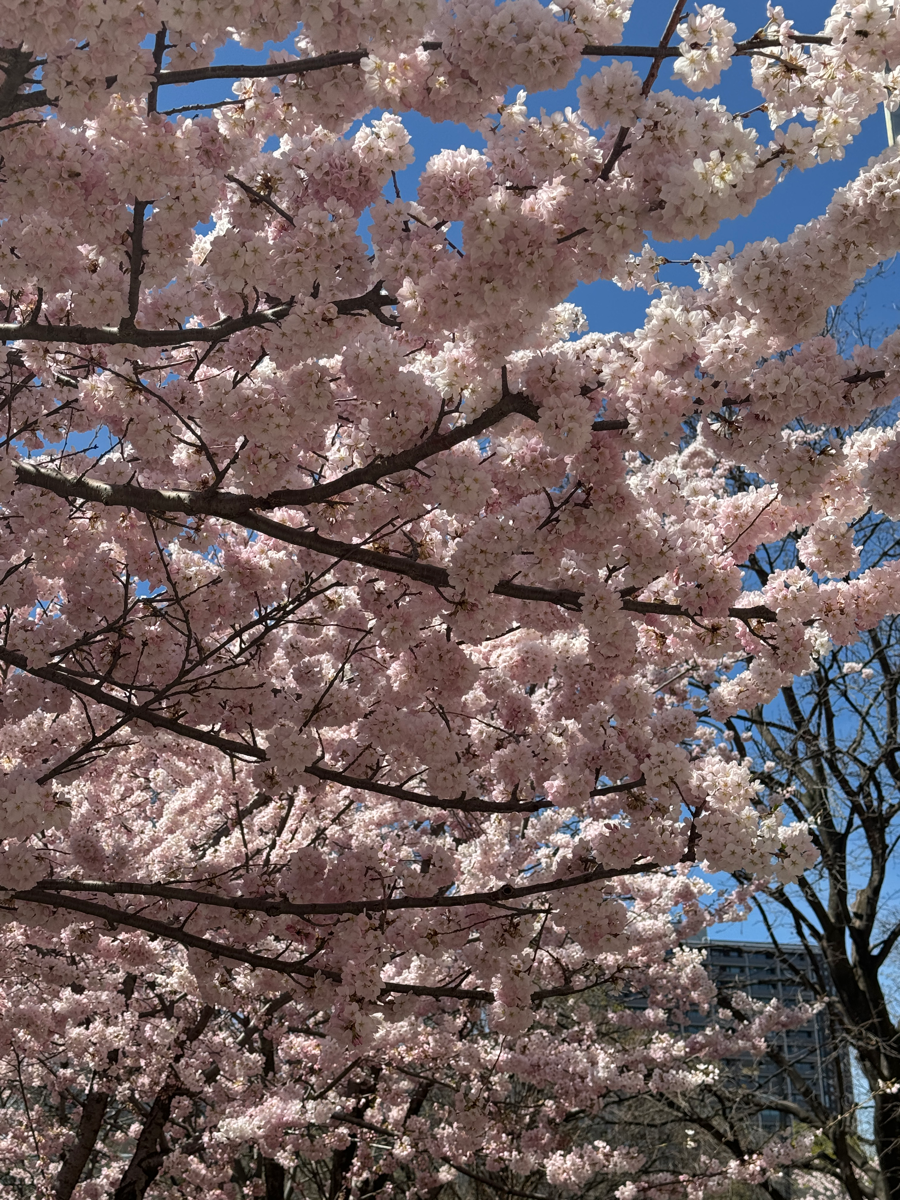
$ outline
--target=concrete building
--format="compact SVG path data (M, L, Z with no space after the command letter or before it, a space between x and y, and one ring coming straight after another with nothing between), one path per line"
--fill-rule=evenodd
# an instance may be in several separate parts
M772 1036L770 1043L784 1062L783 1066L768 1056L757 1061L747 1057L725 1062L735 1081L748 1089L808 1106L799 1081L806 1085L829 1111L836 1113L847 1110L853 1102L849 1052L842 1044L825 1009L804 1026ZM816 998L807 983L817 977L817 964L801 944L782 944L777 953L771 944L712 939L688 943L706 950L707 971L722 991L741 990L756 1000L766 1001L777 998L788 1006ZM764 1108L758 1117L764 1129L772 1130L790 1125L793 1118L774 1108ZM686 1031L698 1031L707 1019L692 1012ZM787 1064L794 1069L800 1080L792 1079Z

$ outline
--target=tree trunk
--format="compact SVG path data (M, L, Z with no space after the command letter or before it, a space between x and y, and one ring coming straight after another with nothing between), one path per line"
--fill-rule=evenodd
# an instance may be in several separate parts
M89 1094L83 1102L81 1115L75 1141L66 1155L56 1180L55 1200L69 1200L78 1184L85 1167L96 1143L110 1099L110 1093L101 1090Z
M900 1200L900 1095L882 1090L874 1096L874 1136L884 1190L884 1200Z
M282 1165L275 1160L265 1157L263 1161L263 1171L265 1187L265 1200L284 1200L285 1186L285 1171Z
M160 1150L160 1143L170 1115L172 1104L180 1089L179 1083L168 1083L158 1092L146 1118L131 1160L114 1195L113 1200L142 1200L147 1190L156 1178L166 1157L165 1152Z

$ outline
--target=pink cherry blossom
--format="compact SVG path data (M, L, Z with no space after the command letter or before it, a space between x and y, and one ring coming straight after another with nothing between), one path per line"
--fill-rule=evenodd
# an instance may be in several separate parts
M663 55L617 54L632 6L624 0L310 0L309 4L0 0L2 397L0 911L2 1083L11 1099L0 1122L0 1197L228 1199L282 1195L290 1172L342 1170L342 1194L433 1196L442 1184L508 1171L511 1193L577 1195L602 1178L620 1199L672 1200L810 1165L812 1138L777 1139L725 1166L699 1156L692 1176L674 1181L596 1133L605 1103L628 1096L677 1097L719 1079L724 1059L753 1054L812 1009L744 1001L728 1017L689 937L742 913L755 889L793 883L816 863L815 835L739 761L722 726L900 610L900 566L867 558L856 525L868 512L900 517L892 404L900 379L899 335L845 356L821 327L866 271L900 251L900 160L892 149L871 161L792 235L695 257L696 285L666 283L662 244L714 233L778 188L785 173L840 157L866 117L898 91L900 17L882 0L836 7L811 42L776 5L760 35L740 44L723 7L677 5L666 32L676 78L698 94L743 69L766 105L771 137L711 95L684 96L656 83ZM591 332L571 290L602 279L652 293L643 325L613 334ZM417 160L407 113L469 125L471 145ZM526 93L565 87L591 58L613 59L582 79L577 104L535 114ZM790 539L795 558L754 576L758 553ZM176 84L223 86L186 117ZM212 63L226 44L230 59L278 43L267 62ZM699 1035L673 1028L691 1007L710 1018ZM709 877L743 871L741 887L717 897Z

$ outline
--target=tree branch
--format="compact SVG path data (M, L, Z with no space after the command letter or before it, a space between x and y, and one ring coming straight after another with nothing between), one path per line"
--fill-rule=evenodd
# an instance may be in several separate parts
M112 484L67 476L57 470L22 462L17 465L17 474L22 482L45 488L66 499L78 498L110 507L125 507L151 514L173 512L217 517L236 522L266 536L334 559L336 563L348 561L409 578L442 590L450 589L449 574L445 568L404 557L367 549L364 545L337 541L312 531L294 528L259 514L251 508L252 498L232 493L187 492L147 489L131 484ZM514 599L551 603L580 612L582 592L567 588L549 588L503 580L491 590L493 594ZM626 596L621 598L622 609L635 613L694 618L682 605L659 601L639 601ZM765 605L729 608L728 615L738 620L774 622L778 615Z
M679 56L680 50L678 46L668 46L663 48L646 45L596 45L590 44L583 47L582 55L594 57L620 57L671 58ZM735 43L734 55L751 55L767 49L782 49L782 43L777 39L761 37L754 37L742 42ZM826 35L809 35L796 33L792 38L792 43L799 45L833 45L833 39Z
M369 54L364 48L348 51L337 51L284 62L229 64L219 64L190 69L157 71L153 98L160 87L214 80L281 78L347 66L358 66ZM5 70L6 78L0 88L0 119L28 109L41 108L57 103L42 89L22 93L19 89L27 84L30 71L38 64L27 53L16 49L0 49L0 70ZM677 46L658 47L642 45L586 44L580 52L587 57L621 57L663 59L677 57L681 52ZM745 56L784 48L777 38L755 37L735 45L734 56ZM832 39L825 35L797 34L792 37L792 45L833 45ZM178 111L238 104L242 101L225 100L215 104L189 105ZM425 52L443 49L441 41L426 41L420 45ZM118 76L109 76L106 80L107 89L114 88Z
M272 62L264 64L225 64L181 70L166 70L159 73L159 86L184 84L212 80L273 78L296 75L348 65L357 65L369 55L364 49L336 52L283 62ZM678 46L668 46L661 50L660 46L600 44L586 44L581 53L587 57L633 57L664 58L678 57L680 53ZM755 37L735 44L734 54L739 55L751 55L767 49L782 49L779 39ZM832 39L825 35L798 34L791 38L794 44L832 45ZM423 50L433 51L442 49L442 41L428 41L422 43Z
M20 90L32 82L31 73L43 64L28 51L16 46L15 48L0 48L0 69L3 73L4 77L0 87L0 120L33 107L44 107L50 102L46 92L42 90L24 93Z
M85 1167L96 1144L111 1097L110 1091L91 1091L84 1099L74 1142L66 1153L56 1178L54 1196L54 1200L69 1200L78 1184Z
M265 751L248 743L226 739L210 731L189 726L146 705L134 704L108 691L98 684L92 684L62 668L50 665L43 667L30 665L25 654L0 646L0 661L34 677L76 693L123 714L130 720L138 720L180 736L204 743L227 754L243 756L258 761L266 761Z
M228 518L238 518L252 511L321 503L356 487L376 484L386 478L414 468L423 461L473 438L478 438L509 416L518 414L536 422L540 416L538 406L526 394L506 392L496 403L468 422L461 422L445 433L434 432L417 445L387 456L377 456L366 466L353 469L327 482L304 488L279 489L262 496L216 491L212 489L155 491L132 485L122 485L121 501L104 499L112 493L98 491L95 484L80 477L68 476L57 469L24 461L17 464L17 481L51 491L65 499L73 497L108 504L118 503L145 511L174 511L192 515L208 515L211 496L216 495L217 515ZM596 420L591 427L594 432L619 431L629 428L627 419ZM166 508L156 502L160 496L165 497Z
M356 777L324 767L316 763L305 768L305 773L321 780L332 782L400 800L442 810L452 810L481 813L532 813L548 807L547 799L536 799L526 802L512 801L501 803L477 800L463 795L453 798L441 798L433 795L412 791L402 787L382 783L376 780Z
M215 1011L211 1005L205 1005L193 1026L184 1032L177 1052L167 1072L166 1080L156 1094L145 1119L132 1156L112 1200L143 1200L147 1190L155 1180L167 1156L168 1148L164 1140L165 1127L170 1118L172 1105L176 1097L185 1093L185 1087L178 1078L175 1068L184 1056L186 1047L202 1035Z
M128 315L119 322L119 331L134 330L140 302L141 278L143 270L143 259L146 252L143 247L144 219L148 203L134 198L132 229L129 234L131 249L128 253L129 265Z
M195 328L160 329L151 330L118 326L91 326L42 323L33 318L27 322L0 324L0 341L22 340L82 345L132 345L144 348L171 348L193 343L209 343L221 341L248 330L277 323L289 315L294 303L290 300L274 304L271 308L245 313L238 317L224 317L212 325ZM384 292L381 280L361 296L331 301L341 316L372 314L382 323L394 327L400 324L395 317L384 315L380 310L398 303L396 299Z
M650 93L660 70L663 59L668 56L669 44L685 6L688 0L676 0L668 21L658 46L652 56L652 62L647 75L642 84L641 95L645 97ZM599 176L604 182L608 180L616 163L627 148L626 142L631 126L621 126L613 146L606 160L603 164ZM677 53L677 48L671 48Z
M367 900L332 902L296 903L273 895L231 896L180 886L142 881L121 881L113 882L48 878L38 883L32 891L54 892L55 898L33 901L66 908L69 898L60 894L70 892L96 895L149 897L192 905L203 905L236 911L261 912L268 916L299 916L356 915L389 911L462 908L480 905L508 908L515 913L523 910L511 908L512 902L587 884L658 870L660 866L653 862L637 862L625 867L608 868L598 867L576 876L547 880L517 887L509 884L484 892L445 894L443 890L430 896L375 897ZM34 899L33 893L17 893L17 899Z

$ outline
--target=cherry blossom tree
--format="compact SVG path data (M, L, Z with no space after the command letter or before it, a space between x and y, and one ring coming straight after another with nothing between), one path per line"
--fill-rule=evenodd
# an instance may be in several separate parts
M728 1039L691 1048L652 1026L620 1034L575 997L610 983L652 991L660 1013L709 999L705 972L676 942L747 897L741 890L709 910L703 870L790 883L814 862L815 839L697 714L719 719L761 703L900 608L900 566L860 564L853 524L869 510L900 517L895 425L866 419L890 403L900 379L898 334L846 355L817 331L857 278L900 248L900 160L886 151L794 234L696 260L696 287L660 286L657 244L714 232L723 219L749 212L786 174L836 157L899 82L900 19L884 1L836 5L821 32L800 35L780 7L744 42L722 9L677 3L654 46L623 45L627 0L454 0L207 4L2 2L0 301L3 305L2 622L3 697L0 886L3 890L4 1183L7 1196L421 1196L500 1178L507 1194L581 1190L598 1177L620 1198L699 1193L721 1167L698 1163L696 1182L650 1174L569 1116L614 1090L702 1086ZM575 285L603 278L653 293L644 326L628 334L590 334L568 297ZM483 148L437 153L404 198L400 174L414 159L402 112L467 123ZM763 97L768 133L704 94L736 56ZM580 84L577 111L529 117L526 92L563 87L593 59L610 60ZM803 561L759 581L745 573L749 555L803 528ZM221 79L224 92L205 115L186 119L171 86ZM806 1148L785 1144L731 1172L754 1182ZM289 42L262 63L216 64L215 51L231 40L251 49ZM742 1036L758 1043L790 1013L758 1012ZM666 59L694 98L655 86ZM759 483L738 490L733 472L753 467Z

